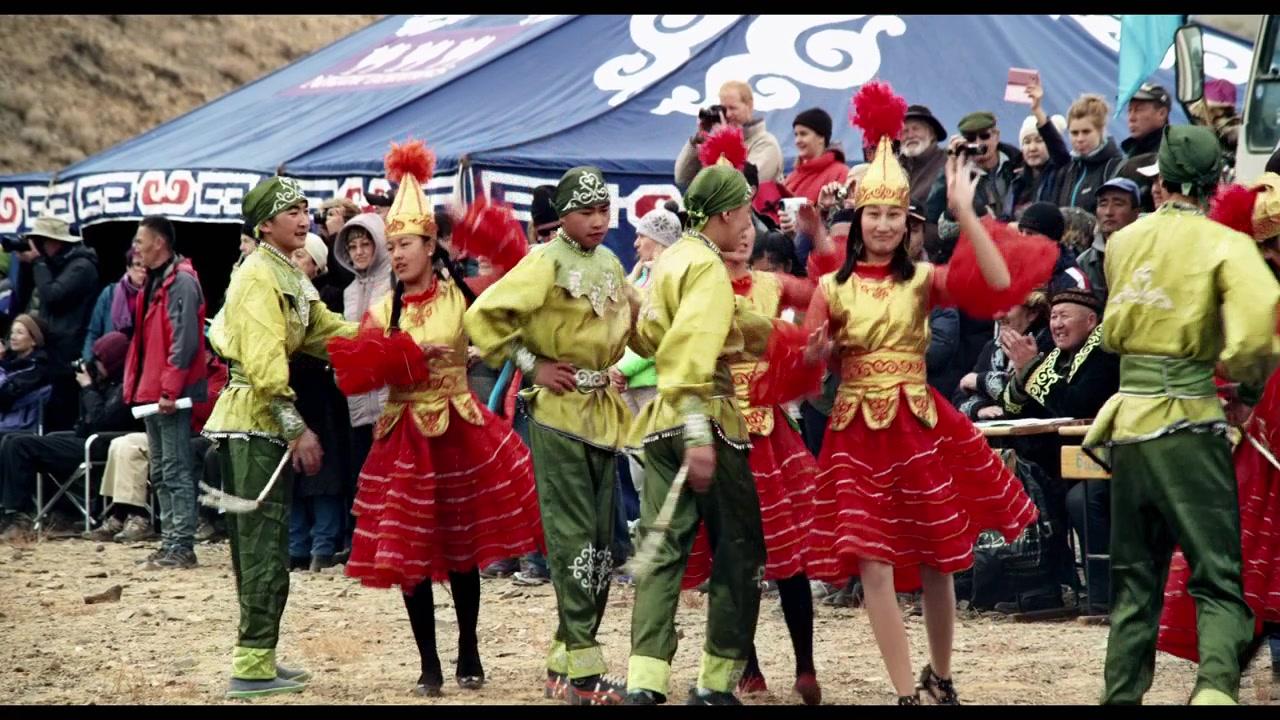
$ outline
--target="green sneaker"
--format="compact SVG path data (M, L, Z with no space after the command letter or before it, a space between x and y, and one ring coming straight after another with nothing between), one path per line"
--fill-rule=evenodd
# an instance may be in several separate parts
M1189 701L1189 705L1237 705L1236 700L1226 693L1211 687L1204 687L1194 692Z
M247 680L236 678L231 678L225 697L233 699L251 699L279 694L302 692L307 687L303 684L277 677L270 680Z
M295 669L284 666L277 663L275 667L276 671L276 677L282 679L302 684L307 684L312 677L310 672L304 669Z

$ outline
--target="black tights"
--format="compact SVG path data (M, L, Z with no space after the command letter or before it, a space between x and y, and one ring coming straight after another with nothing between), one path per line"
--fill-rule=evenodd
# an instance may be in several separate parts
M480 579L477 567L467 572L461 573L449 572L449 579L459 628L457 676L484 676L478 650L477 628L480 598ZM420 682L438 687L444 682L436 645L434 607L432 583L429 579L420 583L412 593L403 596L415 640L420 654L422 678Z
M796 675L815 673L813 657L813 601L809 581L804 572L783 580L777 581L780 601L791 639L795 656ZM755 648L753 643L744 675L762 677Z

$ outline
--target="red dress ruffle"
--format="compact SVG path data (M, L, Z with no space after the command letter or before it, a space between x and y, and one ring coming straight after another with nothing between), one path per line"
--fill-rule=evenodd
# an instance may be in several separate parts
M1280 471L1245 437L1235 449L1233 457L1240 508L1243 589L1246 601L1256 616L1255 633L1260 632L1262 622L1280 623L1280 530L1276 527L1280 514ZM1194 598L1186 591L1191 569L1179 549L1173 556L1166 586L1157 644L1157 649L1198 663L1197 617ZM1272 375L1244 430L1275 455L1280 445L1280 372Z
M748 461L754 477L760 507L767 554L765 576L768 580L786 579L805 572L810 552L810 531L813 515L813 498L818 466L797 431L789 424L784 412L775 405L773 430L768 436L752 435ZM710 577L712 559L706 526L702 523L695 538L682 581L682 589L695 588Z
M419 431L408 406L389 434L375 441L360 475L353 511L357 521L347 573L369 587L399 586L408 593L425 579L444 581L450 572L462 572L544 547L538 503L529 451L512 430L477 401L485 425L478 426L464 420L450 404L448 429L440 436L428 438Z
M925 565L945 574L969 569L973 562L973 547L981 530L996 529L1010 542L1038 516L1036 508L1019 483L977 429L931 387L938 421L931 430L910 413L905 396L891 425L883 430L869 430L860 411L843 431L828 430L822 444L813 523L813 551L808 563L809 577L838 583L859 574L860 557L894 565L897 591L906 592L920 588L919 565Z

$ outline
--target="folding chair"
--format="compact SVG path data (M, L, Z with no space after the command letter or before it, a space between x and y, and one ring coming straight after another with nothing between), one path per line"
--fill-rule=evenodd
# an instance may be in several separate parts
M58 500L64 496L68 497L80 512L83 518L86 532L91 530L94 517L92 502L92 477L95 469L102 469L106 463L105 452L102 460L92 460L92 452L95 442L107 444L115 437L124 433L103 433L89 436L85 441L82 461L71 474L64 479L60 479L48 473L38 473L36 485L36 516L33 523L37 532L42 532L45 518ZM48 501L43 501L45 481L50 481L57 489ZM82 487L82 495L75 494L77 483Z

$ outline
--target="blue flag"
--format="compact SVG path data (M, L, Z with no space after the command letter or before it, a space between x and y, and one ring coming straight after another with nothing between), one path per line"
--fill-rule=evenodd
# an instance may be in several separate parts
M1184 23L1184 15L1121 15L1121 21L1116 116L1127 109L1128 101L1138 89L1158 68L1168 50L1173 43L1176 32Z

